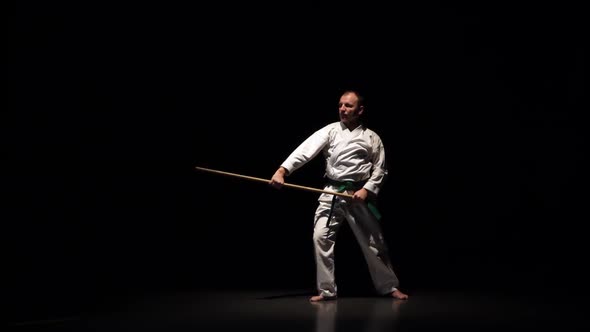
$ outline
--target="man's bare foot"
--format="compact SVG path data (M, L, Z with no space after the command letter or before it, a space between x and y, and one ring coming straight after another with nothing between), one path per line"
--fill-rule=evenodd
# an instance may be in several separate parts
M322 295L315 295L317 296L313 296L310 298L310 302L316 302L327 301L334 300L336 299L335 295L334 297L326 297Z
M391 296L396 299L404 300L408 299L408 295L404 293L397 289L391 293Z

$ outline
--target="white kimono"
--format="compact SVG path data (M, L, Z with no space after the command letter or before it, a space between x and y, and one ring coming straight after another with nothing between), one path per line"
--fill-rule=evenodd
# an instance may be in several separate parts
M363 252L376 291L383 295L393 292L398 286L399 282L392 268L387 249L377 217L370 210L367 204L353 203L348 198L322 193L318 199L319 205L315 214L313 238L314 242L317 277L317 287L320 294L328 298L337 296L337 288L335 280L334 250L336 235L343 220L347 220ZM360 183L363 187L377 196L387 176L384 147L380 137L376 133L362 125L350 131L340 122L334 122L316 131L295 149L281 165L291 174L316 156L321 152L325 158L326 169L325 174L329 181L323 190L338 191L340 183L351 182Z

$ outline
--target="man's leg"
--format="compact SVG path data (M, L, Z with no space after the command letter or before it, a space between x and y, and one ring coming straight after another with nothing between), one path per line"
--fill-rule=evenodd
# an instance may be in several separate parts
M397 299L407 299L408 296L398 289L399 281L392 267L387 246L383 236L379 221L372 213L365 204L359 203L353 203L349 209L349 213L345 214L347 220L361 248L366 261L375 288L378 293L384 295L388 294Z
M313 302L327 300L336 298L337 294L337 288L335 279L334 249L337 232L341 224L341 212L336 209L330 213L332 206L331 202L320 202L315 214L313 238L315 257L317 287L319 294L309 299Z

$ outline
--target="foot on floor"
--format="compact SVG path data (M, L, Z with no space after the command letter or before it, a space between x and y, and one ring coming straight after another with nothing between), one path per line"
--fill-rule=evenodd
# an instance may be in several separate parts
M310 302L315 302L328 301L335 300L338 298L335 296L331 297L327 297L322 295L315 295L317 296L313 296L310 298Z
M391 293L391 297L395 298L396 299L404 300L408 299L408 295L404 293L397 289Z

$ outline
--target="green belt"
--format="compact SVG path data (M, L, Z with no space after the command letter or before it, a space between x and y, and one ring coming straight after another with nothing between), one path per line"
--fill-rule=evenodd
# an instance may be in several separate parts
M336 190L337 192L342 193L349 190L355 190L360 189L357 183L352 182L348 181L342 182L331 180L330 179L330 183L335 185L339 185L337 189ZM367 202L368 208L374 215L379 221L381 219L381 215L374 204L371 202ZM333 199L337 198L336 197L335 195ZM334 204L334 199L333 202L332 207Z

